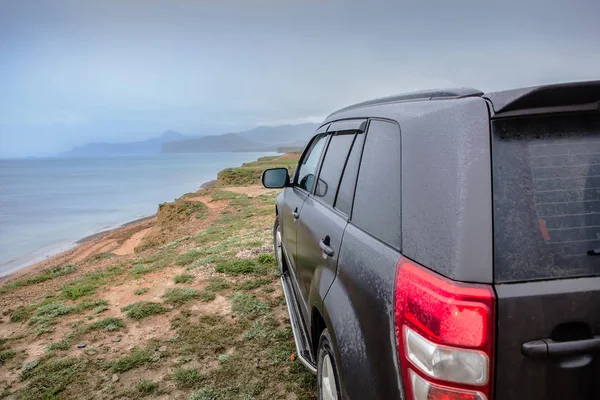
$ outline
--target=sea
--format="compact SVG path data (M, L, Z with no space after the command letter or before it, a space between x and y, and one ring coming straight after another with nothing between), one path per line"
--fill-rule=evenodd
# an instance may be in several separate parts
M277 153L196 153L192 154L167 154L89 158L0 159L0 276L4 276L33 263L73 247L77 241L87 236L109 230L131 221L156 213L158 205L200 188L202 184L215 179L218 172L228 167L236 167L265 155L273 155Z

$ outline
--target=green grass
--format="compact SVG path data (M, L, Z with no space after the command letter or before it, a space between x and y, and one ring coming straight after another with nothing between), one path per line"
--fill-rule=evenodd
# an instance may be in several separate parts
M201 385L204 379L202 375L197 369L191 368L187 369L183 368L177 368L172 375L172 379L175 383L178 388L181 389L197 388Z
M193 281L195 277L194 275L188 274L179 274L181 275L177 275L173 278L174 282L174 283L179 284L189 283Z
M46 347L46 349L50 351L55 350L68 350L70 347L70 342L66 339L61 339L61 340L54 342L49 343Z
M255 184L259 182L262 171L239 168L227 168L227 169L220 171L217 176L219 183L223 185L246 185Z
M141 380L136 383L136 390L140 393L146 395L152 393L156 391L158 387L158 383L152 381L146 380Z
M239 315L243 316L254 317L265 313L269 311L270 307L267 303L260 300L254 295L245 293L236 293L232 298L232 312Z
M70 274L77 270L76 266L71 264L67 264L62 266L46 270L38 274L28 277L7 283L0 287L0 294L6 293L21 287L28 286L36 284L47 281L54 278Z
M192 262L205 256L206 255L204 252L194 249L193 249L183 254L180 254L175 260L175 264L181 266L185 266L192 263Z
M172 250L178 247L178 245L192 238L192 236L186 236L179 238L160 246L159 248L162 249Z
M73 300L89 295L94 294L97 288L104 284L113 283L115 277L124 273L124 269L119 266L112 266L103 270L90 273L84 275L63 286L62 291L63 296L68 299Z
M29 320L29 324L35 326L34 331L38 334L46 333L51 331L50 327L58 317L77 312L77 307L73 306L68 306L61 302L55 301L39 306L37 309L34 316Z
M211 197L213 201L226 200L230 200L238 197L239 195L236 193L230 191L222 190L213 190L211 193Z
M142 295L148 292L150 289L146 287L142 288L139 288L133 291L133 294L136 295Z
M121 318L115 317L108 317L94 322L90 325L90 329L99 330L110 332L119 330L125 326L124 322Z
M199 244L203 244L207 243L218 242L227 239L231 233L223 229L215 227L211 227L206 229L202 231L193 238Z
M134 320L140 320L156 315L166 312L167 310L162 304L153 302L148 302L142 301L140 302L133 303L122 308L121 309L122 312L125 312L127 317Z
M258 278L258 279L247 281L240 284L235 287L235 290L241 290L246 291L255 289L264 285L270 283L270 279L266 278Z
M17 322L24 322L28 320L36 309L36 305L28 305L19 307L11 312L9 316L10 322L14 323Z
M266 339L272 336L276 330L277 326L276 320L271 316L266 316L268 317L263 317L254 321L249 329L245 331L243 335L244 339L249 340L261 339L262 340Z
M263 275L267 274L269 270L269 266L262 263L260 263L256 260L226 260L228 261L223 261L217 264L215 268L217 272L229 274L233 275L248 274Z
M227 280L223 278L217 277L215 278L211 278L208 280L208 284L205 288L204 290L206 291L213 292L218 292L222 290L228 289L230 286Z
M64 391L68 386L74 384L81 376L86 369L77 359L63 359L51 360L38 366L27 370L22 373L22 379L25 383L25 387L19 391L18 396L20 400L34 400L42 399L47 400L59 398L60 393Z
M271 254L263 253L258 256L257 261L262 264L271 265L275 266L276 264L276 260L274 254Z
M201 301L206 302L212 301L216 299L216 294L212 292L210 292L206 291L208 292L203 292L201 297Z
M9 349L5 349L0 351L0 365L10 360L15 357L16 353L14 350Z
M198 218L200 218L207 213L207 208L204 203L196 201L186 201L185 199L181 199L172 203L163 203L159 205L159 223L163 222L160 217L162 216L170 222L178 221L183 222L187 220L190 216L194 215Z
M228 168L218 173L218 184L226 186L229 185L247 185L260 184L260 178L264 169L276 167L280 167L287 168L291 176L299 158L300 154L297 154L297 156L284 159L279 159L279 156L263 157L253 162L245 163L239 168Z
M247 195L241 195L237 197L232 199L227 204L235 208L239 211L243 208L251 206L252 203Z
M165 291L165 293L160 297L164 298L166 303L173 304L181 304L185 302L193 300L201 297L202 292L198 290L189 288L170 288Z
M95 311L93 313L99 313L96 310L102 309L102 311L106 310L109 304L106 300L102 300L84 299L77 304L77 308L82 311L91 310Z
M137 278L138 277L156 270L161 269L170 265L174 258L173 252L169 250L167 251L163 251L140 260L135 261L135 262L131 269L131 275Z
M134 349L130 354L126 356L113 361L109 365L113 372L122 373L149 363L153 361L156 358L153 358L153 352L147 349Z
M82 283L80 284L71 284L66 286L62 289L62 293L64 297L71 300L75 300L88 295L94 294L99 285L88 283Z

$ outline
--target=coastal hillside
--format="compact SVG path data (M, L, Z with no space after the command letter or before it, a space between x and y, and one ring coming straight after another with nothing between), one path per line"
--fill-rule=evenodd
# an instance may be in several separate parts
M0 304L3 311L0 322L0 398L25 399L171 399L194 400L223 399L315 399L316 380L294 357L295 348L272 250L273 203L278 191L265 189L258 182L261 168L279 166L293 167L299 158L296 153L266 158L221 172L212 187L183 195L173 202L160 204L156 216L130 224L85 241L75 248L29 268L0 284Z

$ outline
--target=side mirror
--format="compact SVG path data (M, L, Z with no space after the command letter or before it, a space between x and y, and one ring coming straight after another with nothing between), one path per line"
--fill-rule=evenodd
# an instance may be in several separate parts
M261 179L263 186L267 188L282 188L288 186L290 182L288 171L286 168L274 168L263 171Z

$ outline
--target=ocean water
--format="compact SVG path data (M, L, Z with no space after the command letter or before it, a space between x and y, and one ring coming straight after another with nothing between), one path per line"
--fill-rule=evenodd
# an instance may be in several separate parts
M97 158L60 158L13 160L0 160L0 277L48 256L70 248L78 240L84 237L154 213L160 203L173 200L185 193L197 190L202 184L214 179L219 171L228 167L235 167L270 153L202 153L198 154L163 154L147 156L128 156Z

